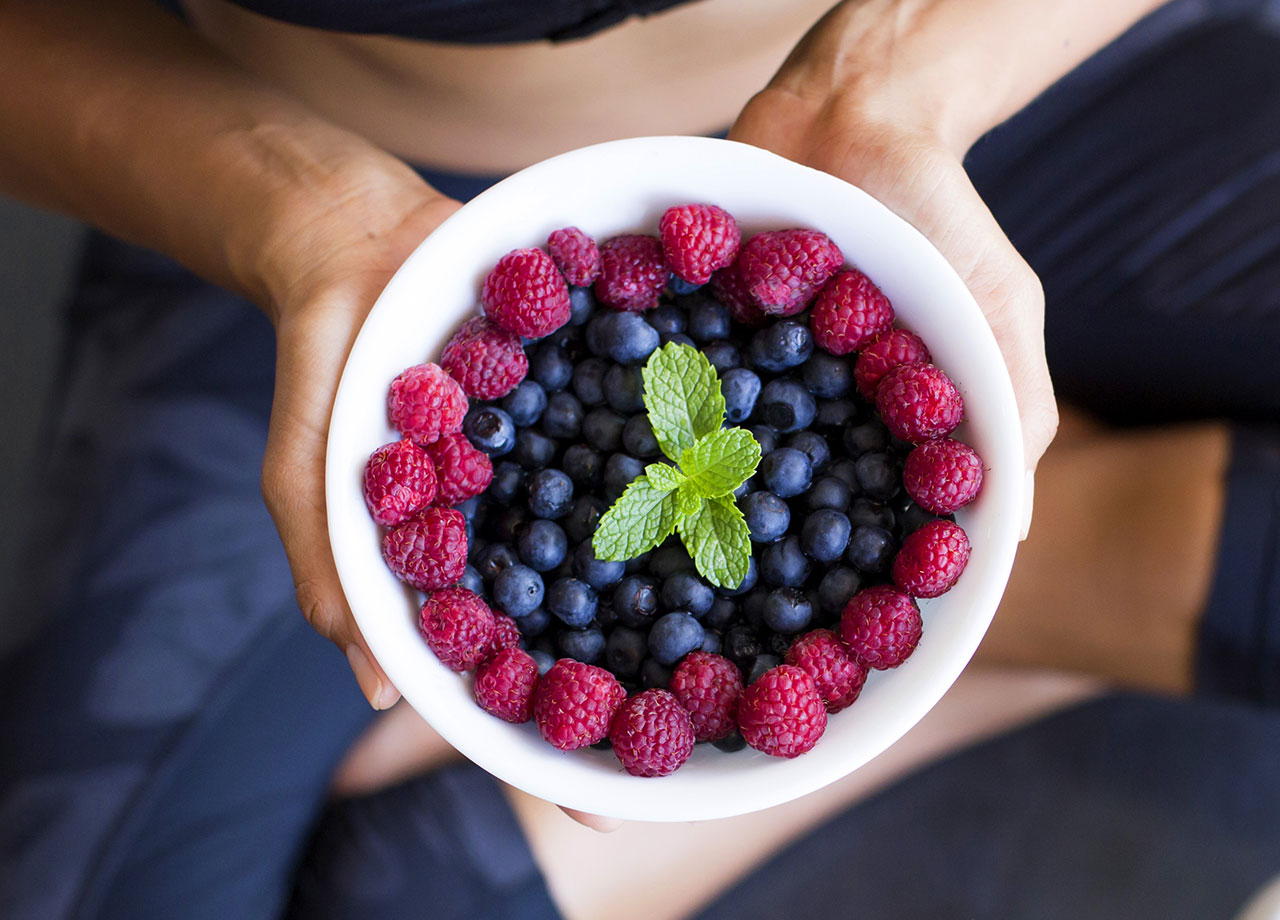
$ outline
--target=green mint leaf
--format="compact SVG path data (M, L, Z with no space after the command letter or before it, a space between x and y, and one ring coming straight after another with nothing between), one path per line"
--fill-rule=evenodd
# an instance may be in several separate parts
M673 491L681 487L686 480L684 473L677 467L660 462L656 462L645 467L644 474L655 489L666 491Z
M730 494L754 474L761 459L761 449L751 432L742 428L726 428L717 430L701 438L682 453L680 465L688 479L698 490L703 497L712 498Z
M696 514L700 511L706 499L699 489L691 482L686 480L676 492L676 503L677 515L681 518Z
M681 539L699 571L706 580L719 587L735 589L741 584L747 573L751 552L749 529L732 496L723 496L707 500L698 513L680 518L677 525Z
M645 404L649 420L663 453L674 461L679 461L682 453L700 438L719 429L724 422L725 404L717 373L704 354L690 346L677 343L669 343L650 356L642 371Z
M642 475L630 483L622 495L600 519L592 542L598 560L627 561L657 546L675 530L677 501L675 492L654 487L647 477Z

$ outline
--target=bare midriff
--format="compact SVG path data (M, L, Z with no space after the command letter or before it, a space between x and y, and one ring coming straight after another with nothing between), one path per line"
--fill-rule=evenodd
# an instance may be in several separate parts
M802 35L835 0L699 0L574 41L472 46L323 31L284 23L246 11L223 0L185 0L190 21L217 46L242 65L302 99L322 115L414 163L473 174L504 173L577 146L624 137L659 134L707 134L726 129L749 97L762 88Z

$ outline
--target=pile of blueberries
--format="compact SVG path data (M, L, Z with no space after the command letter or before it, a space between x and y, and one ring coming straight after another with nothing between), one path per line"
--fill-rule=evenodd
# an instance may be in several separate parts
M589 288L573 288L571 323L527 346L530 374L516 389L497 402L473 404L462 430L495 464L490 488L461 507L468 520L470 555L463 584L515 620L542 671L560 656L607 667L630 692L668 685L674 664L695 648L720 653L738 665L748 683L781 662L793 638L815 627L834 627L851 595L867 585L885 582L902 538L935 517L917 506L902 491L902 465L911 445L894 439L855 389L852 359L815 350L807 313L752 327L736 322L707 289L681 290L678 282L657 308L641 314L598 307ZM714 588L701 578L678 537L627 563L597 560L591 543L599 518L660 452L643 405L641 368L653 351L671 340L700 348L719 373L729 424L747 427L761 446L762 460L756 474L735 493L751 533L753 554L748 574L735 590Z

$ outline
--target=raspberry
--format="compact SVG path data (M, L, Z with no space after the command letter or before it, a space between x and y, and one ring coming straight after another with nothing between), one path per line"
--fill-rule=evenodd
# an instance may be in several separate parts
M460 385L434 362L408 368L392 381L388 395L388 416L391 424L405 436L421 446L432 443L442 435L459 431L468 406L466 397Z
M560 750L573 750L596 743L607 735L613 716L626 697L626 691L612 674L600 667L562 658L553 665L538 683L534 696L534 718L544 739Z
M486 659L504 650L520 646L522 638L518 625L511 617L496 613L494 617L495 622L492 641L484 658Z
M922 633L922 623L918 607L911 597L889 585L877 585L863 590L854 595L844 609L839 626L839 635L852 657L867 667L881 669L897 667L914 651Z
M601 263L601 276L595 281L594 292L600 301L619 310L641 312L656 307L660 293L666 284L668 271L663 258L662 244L656 237L644 235L621 235L608 240L600 247Z
M842 264L843 254L829 237L818 231L802 229L758 233L743 245L738 265L747 290L755 302L768 314L786 316L795 315L804 309L815 293Z
M452 509L428 508L417 516L389 531L383 539L383 555L387 565L399 579L422 591L432 591L457 583L462 576L466 565L467 549L464 517L459 511Z
M443 350L440 363L444 370L459 382L468 397L491 401L507 394L523 380L528 371L528 360L519 337L491 322L486 317L476 317L466 322L453 336Z
M722 656L702 651L693 651L684 658L676 668L669 683L669 688L681 705L687 710L692 721L696 741L716 741L728 736L735 729L738 703L743 689L743 678L737 666Z
M438 500L442 505L458 505L487 488L493 477L492 462L488 456L474 447L464 434L458 433L445 436L426 449L434 465Z
M731 215L718 206L706 204L691 204L670 208L662 215L659 224L664 256L672 272L686 281L699 285L707 283L715 271L733 263L737 256L741 240L740 229Z
M855 363L854 374L859 392L869 402L874 402L876 391L880 382L887 373L900 365L929 363L932 359L927 347L920 337L905 329L890 329L875 336L860 352Z
M551 232L547 242L547 248L553 261L569 284L580 287L588 286L600 276L601 262L599 250L595 240L576 227L568 227Z
M902 365L889 372L881 381L876 393L876 408L891 433L901 439L917 444L947 435L958 425L963 416L963 401L953 383L941 369L931 364Z
M540 338L564 325L570 317L570 304L567 284L549 255L540 249L516 249L503 256L485 278L482 290L482 299L485 315L499 326L517 335L529 338Z
M936 597L950 590L965 568L970 554L970 543L963 529L953 522L946 520L936 520L928 523L905 538L893 564L892 573L894 584L914 597L928 598Z
M980 492L983 480L983 468L981 459L971 447L961 442L948 438L925 443L913 449L905 461L903 472L903 486L912 499L923 509L937 515L949 514L970 503Z
M428 595L420 610L419 631L439 660L452 670L459 672L473 668L485 657L491 646L495 625L494 614L481 598L466 588L456 586L434 591Z
M694 729L689 715L670 692L660 689L648 689L626 700L612 719L609 736L615 755L629 774L644 777L665 776L675 771L690 757L695 741Z
M714 273L711 279L712 294L727 308L733 320L748 326L763 325L768 318L764 312L752 299L743 281L738 267L736 263Z
M858 697L866 678L866 668L851 658L835 633L827 629L817 629L809 632L794 641L786 655L784 663L802 668L813 678L829 714L838 712L852 704Z
M533 700L538 678L537 664L529 653L517 647L510 647L502 650L492 657L476 666L473 688L473 695L479 706L487 712L510 723L527 723L533 716Z
M739 706L738 723L742 736L751 747L770 755L791 758L811 750L826 729L827 712L814 680L804 669L791 665L783 664L770 669L744 690Z
M894 318L894 312L888 300L868 277L856 268L838 272L824 285L815 298L811 320L811 326L815 344L832 354L843 355L859 350L869 343L873 337L890 329Z
M432 502L437 491L435 470L428 454L408 440L402 440L379 447L369 458L364 475L364 498L372 516L379 525L391 526L401 523Z

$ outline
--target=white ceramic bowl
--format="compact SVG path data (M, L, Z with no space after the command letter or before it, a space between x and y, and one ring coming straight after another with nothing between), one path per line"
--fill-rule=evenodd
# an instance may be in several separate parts
M990 329L964 284L925 237L857 187L752 147L719 139L650 136L579 149L529 167L478 196L432 233L402 265L372 309L345 367L332 416L327 455L327 496L330 539L345 594L373 653L409 703L460 752L497 777L532 794L586 812L635 820L678 821L732 816L795 799L850 773L887 748L928 712L961 673L988 626L1008 579L1022 519L1024 479L1020 428L1011 384ZM891 299L901 324L918 332L963 394L968 412L957 436L976 446L988 469L980 498L958 516L974 547L966 572L948 595L922 603L924 635L912 658L895 670L872 673L857 703L831 718L825 735L811 752L789 761L747 750L729 755L701 744L681 770L661 779L626 775L610 751L560 753L544 742L533 725L512 726L483 712L470 697L471 678L452 673L438 662L416 631L418 597L394 578L381 559L379 531L366 510L361 493L362 470L371 451L398 437L385 419L387 385L404 367L436 359L452 331L476 309L481 282L490 267L508 250L542 244L553 229L574 224L600 240L622 232L656 233L658 217L668 206L701 201L716 203L735 215L745 233L799 226L823 230Z

